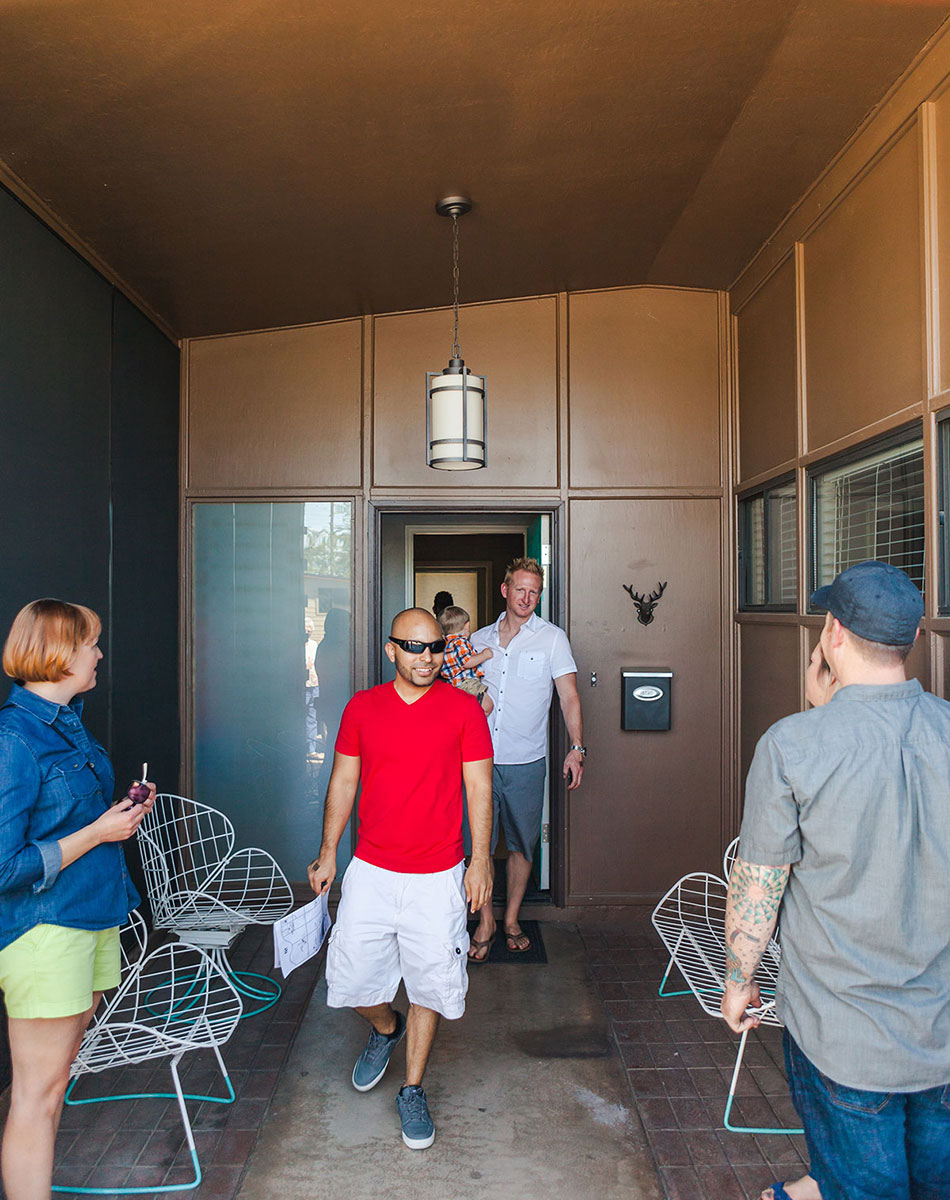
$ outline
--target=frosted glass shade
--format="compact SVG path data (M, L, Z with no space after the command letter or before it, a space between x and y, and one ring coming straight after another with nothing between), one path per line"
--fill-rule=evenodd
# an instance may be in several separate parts
M428 466L442 470L471 470L485 467L487 458L487 418L485 398L485 379L472 374L460 359L452 359L444 372L427 374L427 414Z

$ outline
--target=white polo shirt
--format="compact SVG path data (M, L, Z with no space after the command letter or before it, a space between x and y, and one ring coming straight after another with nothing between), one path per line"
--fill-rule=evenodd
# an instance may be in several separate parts
M494 707L489 719L493 743L495 763L505 765L529 763L544 757L547 751L547 725L555 678L577 671L566 633L533 613L505 648L500 646L498 629L503 613L494 623L475 632L471 638L477 650L490 648L494 654L481 665Z

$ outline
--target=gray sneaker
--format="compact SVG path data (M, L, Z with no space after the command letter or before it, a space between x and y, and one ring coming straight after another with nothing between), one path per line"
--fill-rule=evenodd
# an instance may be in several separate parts
M435 1127L429 1112L425 1092L421 1086L413 1085L405 1085L396 1096L396 1106L401 1120L403 1141L410 1149L425 1149L433 1144L435 1137Z
M392 1051L405 1034L406 1024L405 1018L398 1010L395 1014L397 1023L395 1031L390 1035L379 1034L375 1029L371 1029L367 1045L355 1064L352 1075L352 1082L355 1089L361 1092L369 1091L381 1080L386 1071Z

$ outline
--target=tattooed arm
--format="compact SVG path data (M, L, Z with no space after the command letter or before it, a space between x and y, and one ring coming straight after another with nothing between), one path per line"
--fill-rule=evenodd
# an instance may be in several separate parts
M760 866L737 858L731 872L725 920L726 963L725 988L720 1010L729 1025L736 1033L760 1023L758 1017L746 1016L745 1008L759 1003L759 992L753 976L776 925L779 907L789 876L789 866Z

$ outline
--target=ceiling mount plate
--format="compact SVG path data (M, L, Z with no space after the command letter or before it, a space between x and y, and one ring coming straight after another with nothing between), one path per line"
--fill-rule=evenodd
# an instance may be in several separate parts
M447 217L458 217L472 210L473 204L470 198L456 195L443 198L436 203L435 207L438 214Z

